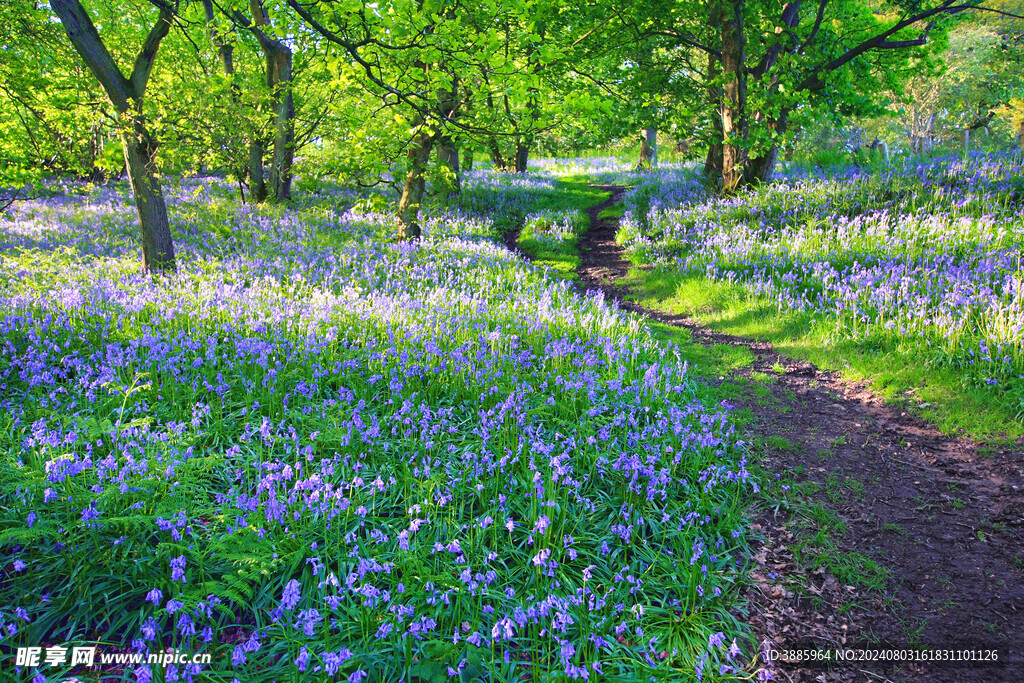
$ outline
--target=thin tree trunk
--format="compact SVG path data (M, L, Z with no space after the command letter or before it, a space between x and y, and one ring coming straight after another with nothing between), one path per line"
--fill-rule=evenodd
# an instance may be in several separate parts
M515 156L515 173L526 173L528 169L528 161L529 153L533 140L533 135L528 135L517 141Z
M224 73L229 76L234 75L233 56L233 48L230 43L222 39L219 31L216 26L216 19L212 0L202 0L204 11L212 42L217 49L221 60Z
M723 132L723 152L722 191L726 193L736 192L745 179L747 162L745 145L747 132L746 111L746 76L744 62L745 58L743 24L743 0L720 0L716 6L720 16L723 72L726 78L723 89L722 126Z
M487 142L490 154L495 170L502 171L507 170L507 163L503 157L500 147L495 136L489 136Z
M650 164L652 167L657 165L658 148L657 135L657 127L653 125L647 127L646 132L646 141L647 145L650 149Z
M277 95L275 137L273 162L271 168L270 183L275 203L290 200L295 140L294 128L295 112L292 83L292 54L290 48L276 52L274 61Z
M437 140L437 161L448 170L450 177L446 179L448 196L461 194L461 186L458 145L447 131L446 131L439 134ZM455 121L459 115L457 97L459 87L457 74L451 73L452 85L450 90L439 90L440 110L442 118L447 121ZM452 19L450 13L447 18Z
M708 55L708 77L710 85L708 93L710 98L715 107L712 118L712 138L709 144L703 171L707 178L721 179L722 170L722 156L723 152L722 145L722 93L720 88L713 84L718 74L718 63L714 55Z
M652 165L652 160L653 152L645 136L641 133L640 138L641 146L640 153L637 165L637 169L650 169Z
M125 77L113 60L86 11L78 0L51 0L50 5L59 18L73 46L106 92L110 101L120 118L122 147L140 222L143 261L147 271L175 271L175 256L166 207L156 171L154 156L157 144L147 128L143 111L143 98L161 41L169 32L173 17L169 10L164 9L148 34L136 58L130 76Z
M1024 120L1023 118L1018 127L1019 148L1024 153Z
M421 233L418 217L424 194L425 186L424 175L435 139L434 135L427 129L421 125L420 130L414 135L407 153L407 170L402 194L398 208L398 232L401 240L413 240L419 238Z
M771 146L759 156L750 160L746 171L746 182L767 183L773 179L780 150L779 138L786 132L790 108L784 106L776 117L767 116L766 125L770 132L772 140ZM792 53L799 49L794 41L788 46L783 42L778 42L766 50L758 64L750 70L749 76L767 85L771 97L779 95L779 83L769 76L783 50ZM801 0L790 0L783 4L777 31L785 27L790 40L795 41L796 29L799 25ZM863 145L863 130L861 132L861 145ZM818 6L823 11L824 3Z
M250 200L256 203L262 203L266 201L268 194L263 165L264 153L264 148L263 144L255 133L249 143L248 173L250 185Z
M295 112L292 83L292 51L285 43L272 37L264 30L270 22L260 0L249 0L254 20L250 27L260 44L266 58L266 84L273 97L275 114L275 134L270 176L270 192L275 203L289 200L292 178L291 171L294 155L294 126ZM250 146L250 173L254 166L254 149ZM259 174L262 179L262 166Z
M539 114L538 91L535 86L529 86L527 90L526 107L526 133L517 138L515 158L515 173L526 173L528 169L528 157L535 140L535 133ZM526 59L529 71L533 74L538 74L539 62L536 57L536 46L530 42L526 52ZM546 32L546 24L543 20L535 23L535 30L541 41L545 40ZM521 123L515 126L519 131L524 128ZM506 97L506 111L508 106Z

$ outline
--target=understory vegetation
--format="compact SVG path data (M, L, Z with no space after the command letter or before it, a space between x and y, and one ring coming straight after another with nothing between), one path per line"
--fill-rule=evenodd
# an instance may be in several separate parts
M800 673L771 654L776 646L871 635L840 617L868 599L896 610L927 603L899 592L935 564L963 568L955 634L991 604L991 620L1020 609L990 596L1024 594L1006 560L1020 535L989 545L989 531L1017 528L1024 389L1024 0L741 0L604 2L407 0L5 0L0 7L0 680L39 683L125 683L763 681ZM891 555L858 525L898 525L887 510L906 510L930 555ZM933 518L924 493L946 499L964 520ZM836 601L812 590L808 569L838 590ZM872 382L872 393L820 368Z
M217 666L137 667L122 674L132 680L304 680L310 676L376 680L460 680L666 679L703 669L726 674L751 647L731 612L745 567L746 501L755 489L726 407L703 399L705 391L671 344L655 341L640 322L497 247L495 217L472 207L499 207L498 214L543 202L554 181L536 175L505 182L483 173L468 180L459 206L427 212L423 239L416 244L392 243L390 215L360 210L374 203L349 191L322 191L292 210L241 205L214 179L185 180L172 190L171 212L180 265L176 276L147 275L135 256L131 210L123 187L71 187L49 199L20 204L2 221L2 385L0 540L8 556L0 589L0 632L8 648L47 642L133 643L135 651L210 651ZM528 238L548 248L579 230L577 209L525 214Z
M1024 412L1024 286L1020 159L1015 156L970 155L903 165L876 172L855 167L828 177L796 171L772 186L731 197L711 196L694 172L675 171L650 175L625 196L626 215L618 236L636 263L648 266L632 273L641 296L698 316L729 332L769 338L782 350L834 367L846 367L904 399L909 391L923 410L946 428L986 437L1018 437Z

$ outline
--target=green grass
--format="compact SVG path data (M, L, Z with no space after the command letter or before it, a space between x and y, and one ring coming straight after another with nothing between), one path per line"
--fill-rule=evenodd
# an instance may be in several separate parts
M604 209L599 212L597 217L600 219L611 218L621 218L625 212L625 206L620 202L618 202Z
M600 204L609 197L610 193L593 187L583 178L570 177L556 182L556 193L538 193L538 200L524 219L517 243L518 248L534 262L550 269L561 278L576 282L580 262L576 246L577 239L587 229L589 220L585 213L586 209ZM546 230L552 227L552 219L559 220L572 226L572 234L560 238L547 234ZM530 220L535 214L541 214L550 218Z
M823 567L845 585L859 586L872 591L884 591L889 579L889 570L873 558L860 552L842 550L842 537L848 529L845 521L833 511L812 498L822 492L834 503L838 502L840 489L844 484L856 493L857 485L848 478L842 484L835 475L830 475L824 488L812 480L796 481L788 477L772 480L767 476L762 478L771 482L761 493L758 504L764 509L786 514L797 539L792 548L797 561L805 568L816 569ZM765 438L757 445L761 448L778 448L777 442Z
M1013 411L984 389L965 386L959 374L945 368L927 366L920 357L897 348L883 346L869 349L837 338L829 320L820 320L808 313L779 311L777 305L765 298L749 295L741 286L694 275L681 275L662 268L647 269L632 268L625 284L639 293L634 299L646 307L668 313L686 315L716 331L770 342L780 354L814 363L820 369L840 371L850 381L867 381L881 396L930 421L947 434L960 434L994 444L1011 442L1024 436L1024 424L1015 419Z

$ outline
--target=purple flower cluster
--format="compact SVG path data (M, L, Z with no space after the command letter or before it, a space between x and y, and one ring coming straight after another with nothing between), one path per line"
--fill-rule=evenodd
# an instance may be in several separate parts
M1008 391L1024 385L1024 275L1021 258L1024 247L1024 208L1014 181L1024 170L1018 157L974 157L897 169L880 176L853 171L841 177L794 179L728 198L707 196L696 179L674 184L655 177L631 192L621 235L639 257L668 265L685 273L736 284L775 303L781 308L823 315L836 323L834 335L865 345L885 338L918 351L935 362L960 368L967 378Z
M724 406L706 405L675 348L654 342L641 325L596 294L584 297L495 244L496 217L483 210L489 196L501 207L527 207L532 192L549 192L551 179L471 175L461 205L425 216L426 238L417 244L388 243L389 217L341 209L338 195L294 209L239 207L211 180L171 194L181 260L178 275L158 279L141 272L127 234L132 208L116 190L22 206L0 225L6 287L0 291L0 407L9 420L0 435L16 485L0 491L0 504L34 516L18 552L33 568L0 588L0 604L80 611L46 623L90 624L102 614L136 615L143 642L214 650L253 681L287 652L297 671L362 680L372 668L383 678L403 678L403 667L444 656L444 666L460 672L493 648L496 677L512 678L516 666L551 668L575 679L600 677L603 666L648 671L657 645L621 634L668 628L645 614L687 614L693 629L714 633L728 609L744 551L741 497L755 488ZM53 579L71 573L82 578L73 601ZM121 573L124 585L112 596L101 579ZM40 596L59 589L61 600L41 604ZM73 232L74 253L56 248ZM660 666L690 668L694 663L670 660Z

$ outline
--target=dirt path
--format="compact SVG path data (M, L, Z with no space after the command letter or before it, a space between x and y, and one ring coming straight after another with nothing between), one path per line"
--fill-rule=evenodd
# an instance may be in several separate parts
M872 643L897 647L998 649L999 666L921 664L893 666L865 663L824 670L779 663L775 680L806 681L875 680L940 681L1024 681L1024 453L1011 451L992 453L969 441L944 436L931 426L884 403L866 387L775 353L769 344L712 332L685 318L650 311L628 301L629 292L616 283L629 271L621 249L614 242L618 218L597 219L600 211L620 198L623 188L607 187L613 198L590 210L590 230L580 241L581 265L577 272L588 288L602 290L624 308L690 331L696 343L736 345L751 350L755 363L734 373L738 377L769 376L770 401L749 397L735 403L753 410L757 432L770 446L763 460L765 467L802 481L813 499L840 517L846 533L836 533L838 547L832 554L855 553L875 560L889 572L884 593L850 588L823 567L813 572L793 559L800 537L785 514L764 513L756 524L765 541L755 554L753 581L747 593L751 625L780 649L811 640L833 647Z

